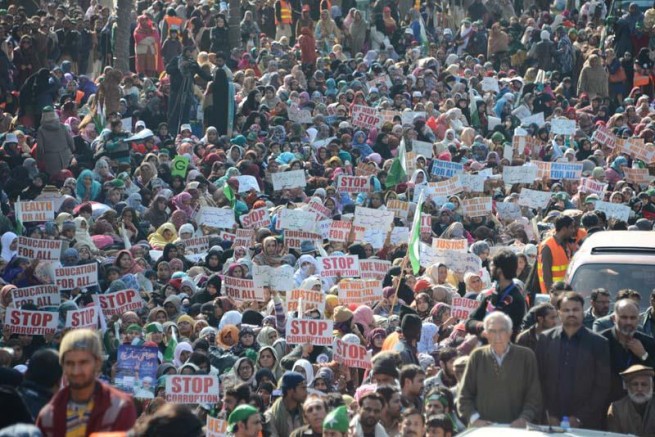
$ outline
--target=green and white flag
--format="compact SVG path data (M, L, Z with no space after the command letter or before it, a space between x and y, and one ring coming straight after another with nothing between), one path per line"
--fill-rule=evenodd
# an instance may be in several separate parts
M424 194L422 190L418 199L409 239L408 248L409 259L412 267L413 272L415 275L419 273L420 267L420 239L421 217L422 206L424 199Z

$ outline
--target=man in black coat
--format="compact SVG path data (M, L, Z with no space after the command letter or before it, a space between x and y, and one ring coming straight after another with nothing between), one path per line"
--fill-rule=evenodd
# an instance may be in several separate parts
M576 292L566 292L559 299L556 305L563 325L542 333L537 342L536 353L542 390L545 417L552 425L559 425L563 416L568 416L572 428L602 429L608 405L608 398L610 387L610 374L609 347L607 339L591 331L583 326L583 310L584 298Z

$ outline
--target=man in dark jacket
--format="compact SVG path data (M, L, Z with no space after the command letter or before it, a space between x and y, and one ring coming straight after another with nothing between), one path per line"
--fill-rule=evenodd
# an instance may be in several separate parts
M565 292L556 303L563 325L541 333L537 343L536 352L545 411L550 424L559 424L563 416L568 416L572 428L601 429L603 425L603 419L608 406L607 400L610 388L610 375L609 348L607 339L585 328L582 323L584 298L576 292Z
M547 30L543 30L540 35L540 41L533 46L528 54L528 57L534 60L538 68L547 71L551 71L555 69L554 59L557 53L557 51L554 42L550 40L550 34Z
M408 314L402 318L401 326L403 337L396 346L396 352L398 352L402 361L403 365L410 364L420 365L418 358L417 344L420 339L422 327L422 322L419 316L415 314Z
M30 358L23 382L18 389L30 411L34 420L35 420L41 410L50 400L59 387L62 374L62 370L57 352L51 349L40 349Z

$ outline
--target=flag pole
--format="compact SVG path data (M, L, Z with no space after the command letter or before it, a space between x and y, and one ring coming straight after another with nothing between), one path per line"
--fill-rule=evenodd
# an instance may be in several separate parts
M403 260L400 267L401 269L399 277L398 275L398 280L394 294L394 296L391 307L390 314L391 315L393 315L394 308L397 303L398 297L398 293L401 282L405 273L405 269L407 265L408 260L408 256L406 255L403 259Z

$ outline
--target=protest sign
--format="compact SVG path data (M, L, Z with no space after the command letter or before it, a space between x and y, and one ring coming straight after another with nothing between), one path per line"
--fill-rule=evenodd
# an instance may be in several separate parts
M467 192L484 192L484 184L487 176L483 174L475 174L464 173L454 176L459 179L463 188Z
M609 202L601 201L597 201L593 203L596 211L603 211L606 215L608 219L613 218L627 222L629 218L630 214L630 207L623 204L618 204Z
M576 124L575 120L571 120L567 118L555 118L550 121L551 125L551 133L558 135L571 135L575 134L576 128Z
M106 317L110 317L116 315L121 315L128 311L136 311L142 309L145 305L145 304L139 293L133 289L128 289L112 293L102 294L96 294L92 295L93 300L99 306Z
M539 140L535 137L523 135L515 135L512 140L512 145L514 150L516 150L519 155L524 155L528 153L526 150L531 151L539 146Z
M485 92L490 91L492 92L499 93L500 91L498 79L494 77L490 77L484 76L481 83L482 91Z
M545 113L541 112L521 119L521 126L529 126L534 123L541 127L545 126L545 121L544 114Z
M514 157L514 150L515 150L512 144L507 144L503 146L503 159L508 161L511 163Z
M467 252L468 248L468 242L465 238L459 239L454 239L432 238L432 248L439 250L449 250Z
M337 191L341 193L364 193L369 192L371 188L370 181L370 177L351 176L343 175L339 175L337 181Z
M300 231L288 230L284 230L284 240L288 248L293 249L301 249L301 243L308 240L313 242L322 240L322 236L319 234L314 232Z
M335 338L333 345L333 358L336 362L344 365L349 368L371 369L372 365L371 360L371 352L367 351L366 347L356 344L345 342L338 338Z
M332 216L332 211L315 198L312 198L307 205L307 211L316 213L322 220L324 218L329 220Z
M514 115L519 120L523 119L532 115L531 111L525 104L521 104L516 108L512 111L512 115Z
M83 288L95 286L98 284L98 265L94 263L75 266L55 268L55 283L61 290L70 290L76 288Z
M412 151L416 153L417 155L421 155L429 159L433 157L433 144L429 142L424 141L412 140L411 143L412 147Z
M376 168L375 164L371 165L372 161L368 163L364 162L360 162L355 169L355 176L366 176L377 175L378 171L380 170Z
M289 312L298 310L298 304L301 299L302 301L304 311L312 309L317 309L323 314L325 307L325 294L321 291L298 289L294 289L286 293L287 301L287 309Z
M218 234L219 238L220 238L223 240L229 241L234 243L237 234L224 231L223 231Z
M318 260L321 266L320 275L323 278L329 278L340 277L344 278L351 277L359 277L361 273L359 263L359 258L355 255L349 255L345 256L337 256L319 257Z
M219 383L218 376L208 375L170 375L166 377L165 394L166 402L181 404L213 404L219 402Z
M266 208L259 208L252 210L247 214L241 216L240 221L244 228L257 229L263 227L269 227L271 223L269 214Z
M424 243L420 243L419 249L420 253L419 257L421 265L425 267L438 263L444 263L449 269L462 274L469 271L475 273L479 273L482 266L480 258L475 254L449 250L439 251Z
M421 214L421 225L420 232L422 236L425 235L431 235L432 233L431 222L432 224L432 216L428 214Z
M293 103L287 109L289 120L295 123L306 124L313 124L313 119L312 115L310 111L306 109L300 109L297 104Z
M236 301L242 302L246 301L251 302L263 302L265 299L263 288L259 288L255 286L254 280L250 279L246 279L227 276L223 276L223 293ZM253 268L256 266L254 263Z
M338 283L338 299L340 304L346 306L353 304L358 305L362 304L371 305L383 298L382 287L382 282L377 279L350 279L346 280L343 280Z
M62 240L50 240L31 238L19 236L17 242L17 250L18 256L27 258L32 260L37 259L41 261L60 261L63 242Z
M208 414L207 413L206 426L206 433L205 437L225 437L227 434L227 428L228 424L226 420L222 419L215 418Z
M307 184L304 170L293 170L289 171L274 173L271 176L273 188L276 191L280 191L285 189L289 189L302 187L304 188Z
M498 216L500 220L516 220L520 219L522 215L520 207L517 203L511 202L497 202L496 205L496 209Z
M465 215L469 217L476 217L485 216L492 212L492 198L489 196L485 196L483 197L477 197L469 199L465 199L462 201L462 205Z
M329 235L329 231L332 223L334 221L331 219L326 219L324 220L320 220L316 225L316 230L318 235L319 233L320 237L320 242L325 239L328 239Z
M463 173L463 164L455 162L445 161L436 159L432 163L432 175L439 177L449 178L455 176L456 174Z
M533 165L537 166L538 170L535 180L543 180L544 178L549 179L550 179L551 166L551 162L539 161L531 161L529 165Z
M534 166L504 166L502 176L505 184L510 184L525 183L529 184L533 183L537 176L538 168Z
M587 193L596 194L602 197L607 188L607 184L600 182L590 178L581 178L581 180L579 188L579 192Z
M328 237L329 241L344 242L349 240L351 230L352 226L352 222L341 220L333 220L330 226Z
M362 105L354 105L352 108L352 125L358 127L369 130L376 127L380 127L383 121L382 117L379 113L376 108L374 108Z
M390 231L394 218L394 214L392 211L388 211L357 206L356 205L353 225L363 227L367 229L378 229L386 232Z
M361 260L360 259L361 278L366 279L374 279L383 280L387 272L391 267L391 261L369 259Z
M96 305L76 310L69 310L66 314L65 328L82 329L82 328L91 329L97 329L100 319L100 311Z
M421 116L425 117L427 112L423 111L412 111L404 110L406 111L401 112L401 121L402 125L412 125L416 116Z
M299 209L292 209L284 208L279 211L276 226L277 230L303 230L313 232L315 231L315 225L318 220L317 214L316 213Z
M404 243L408 243L409 239L409 234L410 230L409 227L394 226L391 232L390 239L391 244L395 245L399 245ZM361 262L360 265L361 267Z
M153 399L157 383L157 371L159 364L158 356L159 348L152 346L135 346L123 344L118 347L117 358L116 373L113 385L128 393L133 394L135 398L144 399Z
M396 116L397 117L401 117L401 112L392 110L380 110L379 112L382 117L384 123L385 122L389 122L393 123Z
M22 307L25 303L32 303L38 307L58 307L61 303L61 296L58 289L55 285L38 285L30 287L13 289L11 292L12 301L14 306L18 308Z
M519 197L518 201L518 205L537 209L540 208L545 208L551 200L552 193L524 188L522 188Z
M631 137L624 142L623 147L623 151L628 154L635 159L638 159L648 164L655 162L655 147L651 145L645 143L644 138L639 138Z
M599 126L595 131L591 139L599 144L612 149L616 148L617 141L617 137L611 131L611 130L604 126Z
M237 229L236 232L235 237L233 241L233 247L237 247L242 246L247 248L251 247L254 237L254 229Z
M19 201L15 203L16 216L22 223L35 222L44 222L54 220L55 211L53 201L49 200L35 200L33 201Z
M386 207L388 211L393 211L395 217L406 219L408 217L410 206L409 202L404 201L395 199L391 199L387 201Z
M227 208L223 208L204 206L202 206L195 217L196 222L200 225L205 225L213 228L226 229L232 229L236 224L234 210Z
M268 287L272 290L283 291L289 291L293 288L294 282L294 268L288 265L284 265L277 267L273 267L265 265L261 265L253 264L253 268L252 272L254 283L256 288Z
M57 312L40 311L22 310L10 307L6 309L4 325L12 334L35 336L33 335L41 335L54 334L57 330L59 315Z
M61 206L66 198L58 191L47 191L49 187L47 185L43 190L40 195L37 196L35 200L39 201L44 200L49 200L53 202L54 211L60 210Z
M195 254L207 252L209 249L209 239L218 237L215 235L206 235L208 236L194 237L187 239L181 240L185 246L186 253L191 253Z
M653 178L650 174L648 168L624 168L625 177L628 182L643 185L649 184Z
M248 175L241 175L236 177L239 182L239 188L238 192L243 193L247 192L253 189L258 192L261 191L257 180L254 176Z
M405 155L405 161L404 159L405 167L405 173L408 175L412 175L416 169L416 160L417 156L415 152L406 152Z
M177 176L186 177L187 171L189 165L189 161L187 157L180 155L176 155L171 163L171 176Z
M286 324L286 340L287 344L310 344L316 346L330 346L333 341L333 321L321 319L297 319L288 317Z
M476 310L480 304L480 302L476 300L459 297L453 297L451 307L451 317L454 317L460 320L465 320L469 318L470 314Z
M575 180L580 179L582 173L583 165L582 163L568 163L552 162L550 170L550 179L562 179Z

